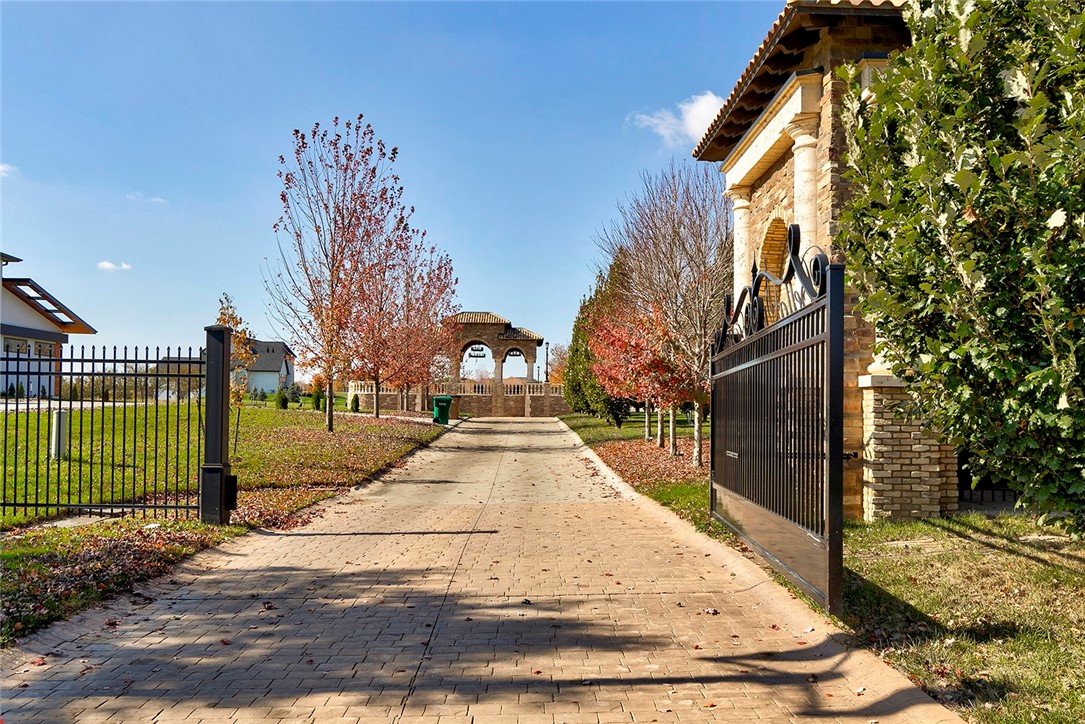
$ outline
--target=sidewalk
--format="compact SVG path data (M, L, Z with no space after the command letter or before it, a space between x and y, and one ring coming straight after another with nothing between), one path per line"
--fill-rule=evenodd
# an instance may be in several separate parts
M4 723L81 721L518 723L694 721L961 722L868 651L843 648L844 636L737 552L703 537L654 503L629 492L555 419L476 419L460 425L376 485L327 502L322 516L306 527L286 532L259 531L192 558L174 577L139 589L152 599L133 596L55 625L2 654Z

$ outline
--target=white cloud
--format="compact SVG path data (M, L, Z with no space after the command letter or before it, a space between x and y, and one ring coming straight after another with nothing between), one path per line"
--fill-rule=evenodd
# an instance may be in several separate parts
M125 262L121 262L120 264L116 264L110 261L100 261L97 265L97 269L110 272L117 271L127 271L132 269L131 265Z
M659 135L668 147L674 148L699 142L722 106L724 99L710 91L706 91L700 94L691 96L677 105L677 114L669 109L661 109L652 113L633 113L628 118L639 127L647 128Z
M164 198L156 196L150 197L145 197L141 192L133 192L126 194L126 198L131 201L151 203L162 204L167 203Z
M0 163L0 177L6 177L11 175L18 171L17 167L13 165L4 163Z

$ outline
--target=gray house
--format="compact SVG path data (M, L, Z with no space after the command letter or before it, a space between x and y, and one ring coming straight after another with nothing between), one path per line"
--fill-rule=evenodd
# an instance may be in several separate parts
M261 391L274 394L279 388L288 388L294 383L295 367L295 355L285 342L253 340L253 350L257 356L255 361L248 367L247 385L250 391Z

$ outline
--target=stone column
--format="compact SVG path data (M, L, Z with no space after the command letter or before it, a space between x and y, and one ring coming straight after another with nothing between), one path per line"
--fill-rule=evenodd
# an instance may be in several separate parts
M935 434L920 421L904 419L898 413L899 407L907 402L908 396L900 379L890 373L861 375L857 382L863 396L864 449L863 454L863 516L865 520L927 518L957 511L957 492L956 461L953 446L940 442Z
M536 382L534 374L535 373L536 355L534 351L529 352L525 350L524 357L527 369L527 375L526 375L528 383L532 383Z
M743 287L751 283L751 271L753 264L754 254L753 243L750 237L750 208L751 190L750 186L736 185L730 187L725 193L732 200L734 217L733 240L734 275L733 298L737 300L738 295Z
M495 392L499 386L503 386L503 373L504 355L503 354L499 357L496 353L494 356L494 377L493 381Z
M801 256L811 247L818 245L817 188L816 168L818 116L800 114L784 129L794 142L792 147L794 168L793 187L794 211L794 223L799 225L802 235Z
M458 388L459 384L461 381L461 369L463 353L462 350L458 357L451 358L451 367L450 380L451 384L455 386L454 389Z

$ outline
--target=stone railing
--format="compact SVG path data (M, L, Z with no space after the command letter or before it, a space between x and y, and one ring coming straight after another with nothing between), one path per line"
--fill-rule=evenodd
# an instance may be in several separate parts
M563 396L564 385L558 384L533 383L504 383L502 392L507 396ZM493 383L489 382L470 382L448 383L438 387L434 392L435 394L491 396L495 391ZM371 397L375 391L375 384L370 381L349 381L348 386L348 399L355 395ZM382 397L386 394L396 394L400 391L393 387L382 385ZM414 395L419 391L413 387L409 394Z

